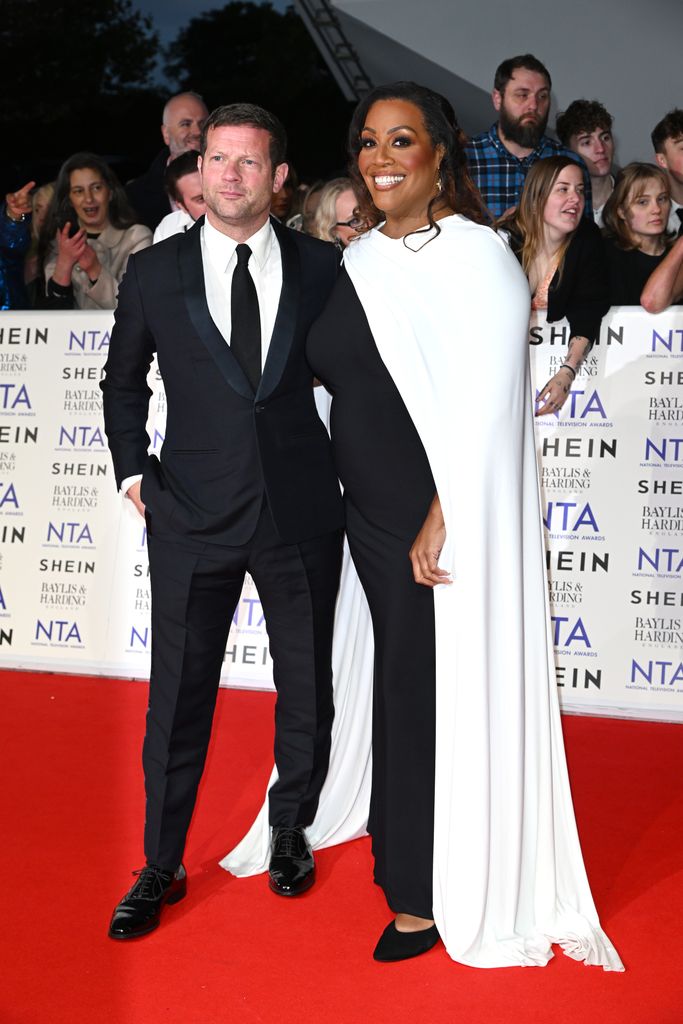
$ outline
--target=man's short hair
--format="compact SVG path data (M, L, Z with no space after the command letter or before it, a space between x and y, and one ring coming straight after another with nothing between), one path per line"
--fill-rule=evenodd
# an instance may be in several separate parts
M613 118L602 104L595 100L578 99L572 102L566 110L557 116L556 125L556 131L563 145L568 146L571 138L579 134L597 131L611 131Z
M164 188L170 198L179 203L183 202L178 188L178 182L182 178L197 171L197 163L200 153L195 150L190 150L183 153L168 163L164 175Z
M664 153L664 143L670 139L675 141L683 137L683 109L678 108L674 108L656 125L651 134L652 145L656 153Z
M212 112L204 123L201 134L200 149L202 157L205 155L209 130L221 127L241 125L262 129L268 132L270 136L270 157L273 170L286 159L287 139L284 127L276 116L263 108L254 104L242 103L237 103L218 107Z
M550 90L552 86L552 80L549 72L542 62L530 53L509 58L502 62L496 70L494 80L494 89L502 94L515 71L522 68L540 74L546 78Z

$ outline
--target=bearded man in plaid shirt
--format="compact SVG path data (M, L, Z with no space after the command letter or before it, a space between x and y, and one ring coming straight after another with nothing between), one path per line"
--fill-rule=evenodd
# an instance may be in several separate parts
M557 155L568 156L580 165L584 171L586 204L584 215L592 219L590 178L583 162L579 156L545 134L550 105L551 77L544 65L530 53L505 60L496 70L492 100L499 117L489 130L471 139L466 149L470 174L493 218L497 218L517 204L529 169L539 159Z

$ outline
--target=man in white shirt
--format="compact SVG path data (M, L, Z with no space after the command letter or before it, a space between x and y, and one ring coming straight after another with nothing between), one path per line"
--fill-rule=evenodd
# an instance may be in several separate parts
M207 211L202 191L201 177L198 168L199 150L190 150L177 157L167 165L164 180L166 192L171 202L178 208L166 215L156 228L153 239L154 244L174 234L186 231L201 216Z
M683 109L674 108L656 125L651 134L657 164L665 170L669 181L671 196L671 205L668 224L668 230L676 235L683 234Z
M268 885L277 894L294 897L314 883L314 861L304 828L312 823L327 770L333 715L331 660L332 623L341 562L343 507L327 433L315 409L311 373L303 352L308 328L319 315L336 280L339 263L333 246L288 229L269 217L270 199L286 179L285 131L273 115L248 103L215 109L202 129L200 175L207 212L191 229L149 249L149 259L131 259L120 292L103 389L105 424L118 485L146 519L152 596L152 668L143 761L146 791L145 868L114 911L108 935L116 939L138 938L157 927L163 907L184 897L186 888L183 852L208 745L221 666L230 624L247 571L254 578L265 613L277 692L275 750L278 778L268 793L272 841ZM167 424L160 459L147 454L148 369L156 351L167 397Z

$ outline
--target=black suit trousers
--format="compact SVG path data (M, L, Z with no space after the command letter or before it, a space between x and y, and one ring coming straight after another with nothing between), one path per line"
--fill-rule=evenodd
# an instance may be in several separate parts
M284 544L279 538L266 505L250 542L237 546L219 545L156 530L153 517L148 515L148 543L152 600L152 664L143 758L146 794L145 852L147 861L173 871L180 865L209 742L221 667L230 627L247 570L255 581L265 615L277 692L274 754L279 777L269 792L269 813L271 825L310 825L316 813L320 791L327 772L333 714L331 651L334 609L341 565L342 533L337 531L295 544Z

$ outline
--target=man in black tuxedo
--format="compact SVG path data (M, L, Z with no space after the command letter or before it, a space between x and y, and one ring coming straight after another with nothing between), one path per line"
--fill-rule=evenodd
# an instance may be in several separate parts
M326 430L317 414L304 346L307 329L320 313L337 276L338 260L334 247L284 228L269 217L270 196L281 188L287 174L284 128L270 113L247 103L215 109L203 127L199 165L208 213L190 229L132 257L120 289L103 389L105 424L118 484L146 518L152 597L152 666L143 759L146 786L145 869L113 913L109 935L119 939L137 937L156 928L163 906L185 896L185 873L181 860L207 750L221 667L230 624L247 570L254 579L265 612L277 690L275 751L278 779L268 794L272 837L269 885L279 895L296 895L314 883L314 864L304 829L312 822L327 769L333 716L331 658L333 615L341 562L342 503ZM160 460L147 454L148 370L155 351L167 394L167 427Z

